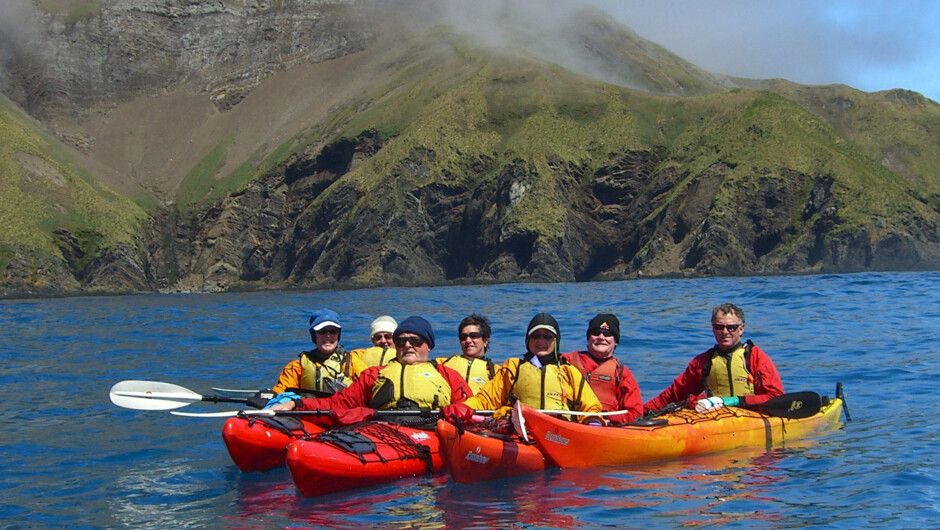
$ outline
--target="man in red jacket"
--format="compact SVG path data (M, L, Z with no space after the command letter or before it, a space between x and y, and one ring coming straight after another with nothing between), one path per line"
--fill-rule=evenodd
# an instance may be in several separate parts
M273 410L332 410L332 425L346 425L369 419L375 416L375 410L418 410L422 409L439 410L447 405L462 402L473 394L459 372L429 360L429 354L435 345L435 335L429 322L420 316L411 316L399 323L393 334L393 340L396 347L396 359L381 367L371 367L362 372L353 384L328 398L308 398L285 402L274 406Z
M769 356L749 340L742 344L741 339L745 326L744 311L730 302L718 306L713 310L711 323L716 345L692 359L685 371L674 380L672 385L644 405L646 411L658 411L670 403L682 403L691 397L698 412L714 411L725 406L753 407L785 393L778 371Z
M612 314L598 314L589 323L587 330L587 350L565 353L561 357L570 364L578 368L602 404L605 412L614 411L627 411L624 413L607 417L613 423L626 423L634 420L643 414L643 403L640 391L635 379L629 369L620 363L614 355L614 351L620 340L619 318Z

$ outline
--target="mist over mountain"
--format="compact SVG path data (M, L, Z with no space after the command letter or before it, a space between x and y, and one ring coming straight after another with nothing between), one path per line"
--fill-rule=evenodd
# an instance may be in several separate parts
M46 2L18 0L0 5L0 120L4 233L0 235L1 293L14 297L73 293L435 284L459 281L564 281L678 275L832 272L936 267L940 253L940 106L912 91L864 93L845 86L804 86L781 80L745 80L704 71L580 2L429 2L123 0Z

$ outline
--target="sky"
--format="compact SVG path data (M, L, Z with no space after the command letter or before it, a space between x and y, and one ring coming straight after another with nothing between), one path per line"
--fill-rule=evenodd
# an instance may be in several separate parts
M643 37L664 47L704 69L733 76L759 79L782 78L802 84L845 84L867 92L901 88L916 91L940 103L940 3L933 0L856 0L588 0Z

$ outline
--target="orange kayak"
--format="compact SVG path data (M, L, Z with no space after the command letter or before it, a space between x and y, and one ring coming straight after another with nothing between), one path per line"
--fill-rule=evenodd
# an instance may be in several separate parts
M296 440L289 445L287 451L287 465L296 486L303 496L308 497L391 482L400 478L437 473L443 470L444 465L439 452L438 438L430 431L377 421L368 421L327 430L308 438Z
M535 445L525 443L516 436L495 433L472 424L460 430L452 423L440 419L437 424L436 431L440 444L440 451L448 471L455 482L463 484L470 484L490 480L501 479L544 470L549 464Z
M842 399L836 398L822 406L819 412L806 418L790 419L766 415L756 411L733 407L726 407L714 412L698 413L693 410L681 410L661 416L662 424L644 426L596 427L567 421L543 414L523 405L522 412L529 438L534 440L545 456L559 466L581 468L594 466L631 464L713 453L741 447L766 447L798 439L834 426L840 419Z
M285 466L288 444L305 435L322 432L323 428L311 421L291 418L234 417L228 419L223 427L222 437L231 459L242 472L265 472Z

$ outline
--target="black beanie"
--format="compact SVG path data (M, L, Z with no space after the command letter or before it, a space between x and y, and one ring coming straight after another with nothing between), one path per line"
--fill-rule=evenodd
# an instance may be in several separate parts
M549 313L539 313L533 317L528 326L526 334L526 341L527 341L532 332L538 329L546 329L552 332L556 337L556 341L560 343L560 330L557 322Z
M591 329L605 329L612 332L616 343L619 344L620 336L619 320L614 314L598 314L590 321L587 332L588 339L590 336Z

